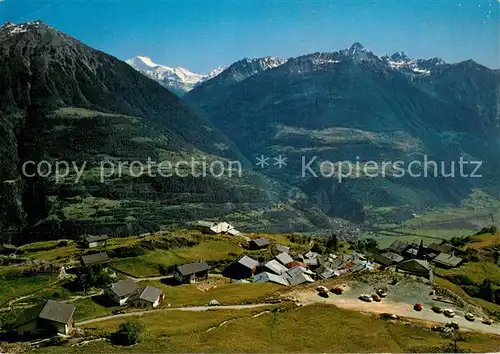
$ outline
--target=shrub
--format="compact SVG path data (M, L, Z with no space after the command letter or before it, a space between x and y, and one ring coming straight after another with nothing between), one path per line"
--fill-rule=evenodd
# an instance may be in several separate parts
M120 324L118 332L113 336L112 340L114 344L123 345L132 345L136 344L140 342L141 334L144 327L142 323L138 321L132 322L127 322Z

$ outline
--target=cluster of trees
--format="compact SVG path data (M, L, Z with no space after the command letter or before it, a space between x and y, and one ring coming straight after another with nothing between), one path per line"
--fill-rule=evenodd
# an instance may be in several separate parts
M483 228L474 235L478 236L476 235L489 234L496 234L498 230L496 226L495 225L491 225L493 226Z
M311 250L320 254L327 253L334 253L339 252L344 246L340 241L340 236L334 233L326 239L315 239L315 243ZM350 249L355 250L362 253L372 251L378 247L378 243L375 239L369 238L370 239L365 239L353 241L349 241Z
M76 284L79 289L83 291L86 291L94 287L99 288L105 287L113 282L112 278L108 272L107 268L106 268L101 265L96 265L91 267L85 268L78 276L76 280Z

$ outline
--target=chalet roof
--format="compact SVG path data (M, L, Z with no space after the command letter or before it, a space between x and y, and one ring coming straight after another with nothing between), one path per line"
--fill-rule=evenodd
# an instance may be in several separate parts
M279 275L287 271L287 268L283 265L277 261L273 259L265 263L264 267L273 272Z
M109 256L108 256L107 252L101 252L96 254L84 255L81 259L83 264L86 266L101 264L107 263L110 262Z
M318 253L311 251L310 251L305 254L304 255L305 258L314 259L319 257L320 255Z
M271 282L286 286L290 284L288 282L284 277L267 272L263 272L254 276L253 278L255 283L266 282Z
M448 253L452 252L453 248L453 246L449 244L442 244L432 243L426 248L428 249L436 252L437 253Z
M128 295L132 295L134 293L138 290L138 287L134 280L130 279L126 279L128 280L124 280L114 283L109 287L111 291L119 297L123 297Z
M76 310L76 306L71 304L62 303L50 300L48 300L45 304L38 316L39 318L59 323L68 324L72 319L73 314Z
M185 276L205 271L209 271L210 267L205 261L201 261L199 262L191 263L179 266L177 266L177 269L181 275Z
M403 257L396 253L390 252L386 252L379 254L375 255L374 260L386 266L391 264L400 262L404 260L404 257Z
M260 238L256 239L253 239L248 242L254 242L257 246L261 247L268 246L269 244L269 240L266 238Z
M410 245L406 242L402 241L395 241L389 246L387 250L396 253L401 253Z
M398 268L409 271L430 271L431 267L428 261L424 260L414 259L410 259L412 260L408 260L400 262L397 266Z
M276 245L275 247L278 252L283 253L283 252L285 253L289 253L290 249L291 248L283 245L277 244Z
M286 265L294 261L293 258L287 253L283 252L274 257L281 263L285 265Z
M442 253L435 257L433 261L440 264L450 267L455 267L459 265L462 261L463 259L459 257L457 257L451 254L446 253Z
M106 241L108 238L108 236L104 235L100 235L96 236L89 236L85 238L85 241L88 243L97 242Z
M162 292L160 289L147 285L142 291L139 297L139 299L147 301L151 303L153 303L157 301L160 296Z
M305 283L310 283L314 282L314 279L309 275L305 273L297 273L287 278L288 282L292 285L297 285Z
M246 256L241 257L237 262L246 267L250 269L252 269L259 265L259 262L256 260L252 258L245 255Z
M405 253L409 254L413 256L417 256L419 251L417 248L411 247L407 249L406 248Z
M196 226L201 227L205 227L210 228L216 224L215 222L199 220L199 221L196 222Z

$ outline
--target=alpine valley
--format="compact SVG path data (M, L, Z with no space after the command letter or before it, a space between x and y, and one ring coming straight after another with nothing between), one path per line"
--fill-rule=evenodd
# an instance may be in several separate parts
M277 232L370 229L374 224L400 222L426 210L460 205L478 195L492 205L499 199L500 73L471 61L449 64L440 59L413 59L400 52L390 56L378 56L357 43L346 49L329 53L315 53L288 59L269 57L242 60L205 75L157 64L147 57L138 56L125 62L90 47L39 21L17 25L8 22L0 28L0 227L3 242L23 242L102 233L123 236L169 228L179 228L194 220L223 218L245 231ZM149 158L155 161L203 160L240 161L243 168L242 177L134 177L131 173L114 174L102 182L100 165L136 160L146 162ZM366 172L368 162L399 161L408 166L415 159L423 161L424 157L437 162L429 176L423 177L423 165L415 166L414 172L422 172L421 178L390 175L373 177ZM54 178L28 177L21 170L26 161L46 161L52 166L63 159L79 166L87 164L78 183L74 183L78 171L73 171L61 181ZM339 183L339 171L328 174L322 161L352 161L364 172L353 174ZM460 175L458 161L482 161L479 172L472 164L464 165ZM442 164L447 174L455 168L456 178L433 174ZM254 164L259 156L269 157L268 168L260 168ZM286 159L286 166L275 166L273 158L281 155ZM304 162L312 161L304 175ZM473 172L481 174L482 178L470 178Z

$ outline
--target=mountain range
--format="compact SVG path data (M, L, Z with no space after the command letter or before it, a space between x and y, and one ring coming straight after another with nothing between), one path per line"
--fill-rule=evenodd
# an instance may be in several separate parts
M357 43L348 48L330 53L314 53L287 59L272 57L242 60L208 75L195 74L186 69L165 67L141 55L125 62L88 46L40 21L17 25L8 23L0 27L0 132L0 235L5 243L103 233L123 236L171 227L184 227L187 221L223 218L248 231L309 231L344 228L353 223L367 226L376 221L392 221L426 208L462 202L477 187L496 198L500 198L498 175L500 73L471 61L449 64L440 59L412 59L401 53L380 57ZM462 159L484 161L481 178L422 178L370 177L364 174L337 182L337 175L327 177L301 176L302 161L359 161L361 167L371 161L411 161L424 155L447 164ZM192 176L161 178L146 176L135 177L131 171L100 180L103 161L109 166L124 161L145 161L149 158L155 161L240 161L244 171L242 178L217 177L197 178ZM47 161L50 166L63 159L79 166L89 163L76 184L74 170L61 180L21 173L25 161ZM280 155L286 157L286 166L278 168L271 159ZM256 166L256 157L270 157L268 168ZM314 163L313 167L319 173L324 166ZM181 98L169 90L185 93Z
M189 91L198 84L211 78L216 76L226 69L226 66L222 65L212 70L207 75L194 73L183 67L171 67L154 63L149 57L139 55L126 61L126 63L130 65L135 69L154 80L163 86L182 96L185 92Z

